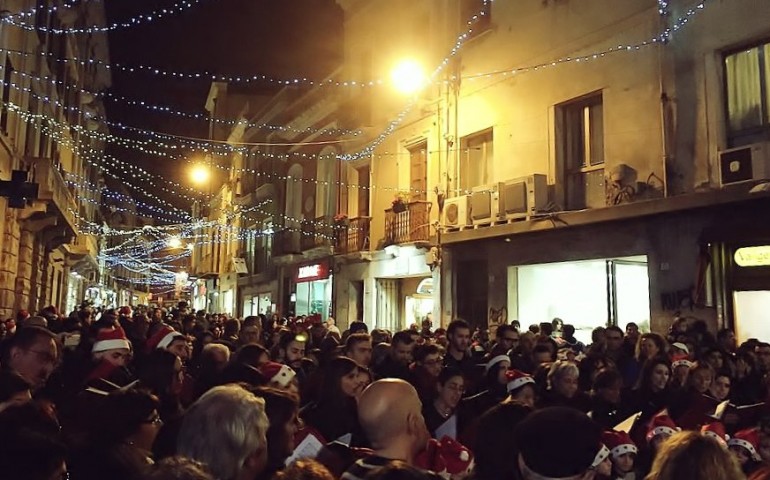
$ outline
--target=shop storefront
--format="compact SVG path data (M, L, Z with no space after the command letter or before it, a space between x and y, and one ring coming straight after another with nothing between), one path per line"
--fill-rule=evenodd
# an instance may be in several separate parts
M208 306L208 297L207 295L208 291L205 280L199 279L194 282L192 289L192 302L194 311L199 311L201 310L206 311Z
M328 259L297 266L294 275L294 289L290 299L293 305L293 310L296 315L303 315L320 314L325 321L330 316L332 304L332 290L333 280Z
M84 283L83 277L78 272L71 272L67 284L67 290L65 306L65 312L69 313L77 309L85 298Z
M341 328L356 320L362 320L372 329L377 328L389 330L393 332L407 328L414 323L420 325L430 312L435 318L438 304L437 288L439 280L438 269L431 269L426 257L426 249L410 245L394 246L360 259L338 258L335 272L336 318Z
M415 324L421 326L422 321L430 314L432 314L434 309L434 303L433 294L434 290L432 277L419 277L401 280L404 294L404 310L405 328Z
M587 344L591 343L591 332L596 326L614 324L624 329L628 323L636 323L642 331L650 331L650 294L647 256L639 256L517 266L508 266L508 314L525 323L524 328L530 324L559 318L575 327L577 339Z
M517 234L452 243L453 237L448 235L443 258L446 275L442 287L442 312L445 318L465 318L475 327L490 328L504 321L518 320L522 328L559 318L566 324L575 325L578 340L589 343L591 330L600 326L617 325L622 328L632 321L642 329L665 334L675 317L681 316L704 321L713 332L730 322L731 309L727 305L737 298L736 316L743 317L744 330L760 328L758 320L752 320L758 302L770 291L770 281L763 286L755 282L750 285L746 276L751 269L747 266L742 279L735 277L731 288L722 288L724 300L720 300L717 293L701 294L705 290L720 291L714 284L730 272L723 272L717 251L709 254L713 261L708 275L704 273L703 249L707 242L729 242L722 237L707 234L710 229L717 228L720 234L736 232L726 220L742 216L750 218L755 214L747 208L738 211L732 204L717 207L678 211L573 226L574 219L583 213L563 214L565 226L533 223L542 229Z
M718 261L713 263L712 267L716 266L715 273L719 273L720 269L724 269L724 289L721 295L717 276L714 302L725 314L728 319L732 319L732 324L739 342L754 338L766 341L770 338L770 324L767 320L767 310L770 303L770 243L743 240L744 242L715 245L711 250L722 253L720 257L723 263L721 268Z
M261 314L269 316L276 311L276 306L273 302L272 292L263 292L255 295L244 295L242 306L242 315L244 318L248 316L255 316Z

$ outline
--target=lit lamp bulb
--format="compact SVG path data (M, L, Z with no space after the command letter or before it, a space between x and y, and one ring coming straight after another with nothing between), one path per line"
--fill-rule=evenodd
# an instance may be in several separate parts
M414 60L409 59L401 61L391 72L391 79L395 88L400 92L407 94L414 94L423 88L427 82L427 78L421 65Z
M202 185L206 183L209 179L210 174L209 170L206 166L202 165L197 165L192 168L190 173L192 181L196 184Z
M180 248L182 244L181 240L179 237L173 236L168 239L167 244L170 248Z

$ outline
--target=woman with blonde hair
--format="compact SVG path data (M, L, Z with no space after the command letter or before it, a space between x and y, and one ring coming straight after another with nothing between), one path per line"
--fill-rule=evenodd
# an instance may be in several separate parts
M746 480L735 458L714 439L696 432L688 431L674 434L662 444L653 464L651 471L644 480L678 480L682 479L695 480Z

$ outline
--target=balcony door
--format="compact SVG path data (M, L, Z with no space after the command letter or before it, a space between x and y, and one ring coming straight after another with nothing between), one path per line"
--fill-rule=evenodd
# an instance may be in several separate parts
M427 141L423 140L408 147L410 162L410 198L413 200L427 200Z

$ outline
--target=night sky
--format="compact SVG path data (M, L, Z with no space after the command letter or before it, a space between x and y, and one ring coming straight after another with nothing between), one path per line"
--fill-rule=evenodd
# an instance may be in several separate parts
M220 74L265 75L281 78L323 78L338 65L342 57L342 12L333 0L204 0L182 13L160 19L150 24L112 31L109 36L111 61L129 65L151 65L181 72L208 72ZM126 73L114 71L112 93L186 112L203 113L210 80L184 80L160 77L144 73ZM173 115L153 112L106 99L108 120L145 129L186 136L206 137L208 130L207 122L184 119ZM135 163L176 181L186 181L182 163L168 159L144 156L138 151L110 145L107 152L125 161ZM175 0L105 0L109 21L118 21L175 4ZM131 136L127 131L113 128L110 133L119 136ZM183 200L165 197L183 208L187 208Z

